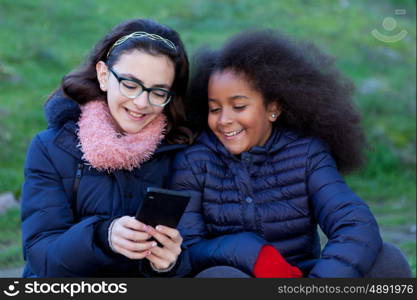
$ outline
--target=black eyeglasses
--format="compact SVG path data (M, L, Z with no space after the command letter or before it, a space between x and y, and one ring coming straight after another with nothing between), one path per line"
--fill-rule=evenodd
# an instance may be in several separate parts
M144 91L148 92L148 102L152 105L156 106L163 107L168 104L173 96L175 96L175 93L164 89L158 88L147 88L139 81L132 78L126 78L119 75L110 67L108 68L118 81L119 83L119 90L121 94L128 98L133 99L141 95Z

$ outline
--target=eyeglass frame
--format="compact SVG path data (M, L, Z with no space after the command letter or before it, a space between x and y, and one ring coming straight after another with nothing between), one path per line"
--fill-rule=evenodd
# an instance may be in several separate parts
M148 95L147 99L149 104L154 105L152 106L164 107L171 101L172 97L175 97L175 93L171 91L165 89L159 88L148 88L143 85L139 80L132 78L128 78L121 76L114 71L111 67L108 67L109 71L114 75L117 80L119 84L119 91L126 97L130 99L134 99L139 96L145 91L149 94ZM139 94L134 97L129 97L124 94L120 89L120 85L122 80L130 81L138 84L142 89L142 90ZM166 92L169 96L167 102L166 102L162 104L154 104L150 99L150 92L155 91L155 90L160 91Z

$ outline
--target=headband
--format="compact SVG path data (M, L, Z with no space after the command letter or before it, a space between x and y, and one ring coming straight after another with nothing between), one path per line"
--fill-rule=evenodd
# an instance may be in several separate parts
M174 43L171 41L160 36L161 35L146 33L148 32L138 31L132 33L128 35L123 36L116 41L109 50L107 54L107 58L109 56L111 52L116 46L120 45L129 39L132 38L146 37L147 38L156 41L160 41L164 43L167 46L175 51L176 51L176 47Z

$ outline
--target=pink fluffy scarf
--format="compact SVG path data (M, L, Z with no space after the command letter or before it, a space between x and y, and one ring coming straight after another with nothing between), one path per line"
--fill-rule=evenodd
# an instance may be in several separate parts
M80 142L78 146L83 153L83 158L93 167L101 171L106 170L110 172L121 169L131 170L139 166L150 158L165 135L166 118L162 113L137 134L121 134L116 130L112 116L111 116L106 102L97 100L89 102L81 107L81 115L78 123L79 129L77 133Z

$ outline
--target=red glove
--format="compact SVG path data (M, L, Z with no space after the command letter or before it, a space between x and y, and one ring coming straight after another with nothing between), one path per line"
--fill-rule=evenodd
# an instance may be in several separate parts
M303 276L299 268L296 267L289 264L274 247L269 245L262 246L262 248L255 263L253 273L256 278L298 278Z

